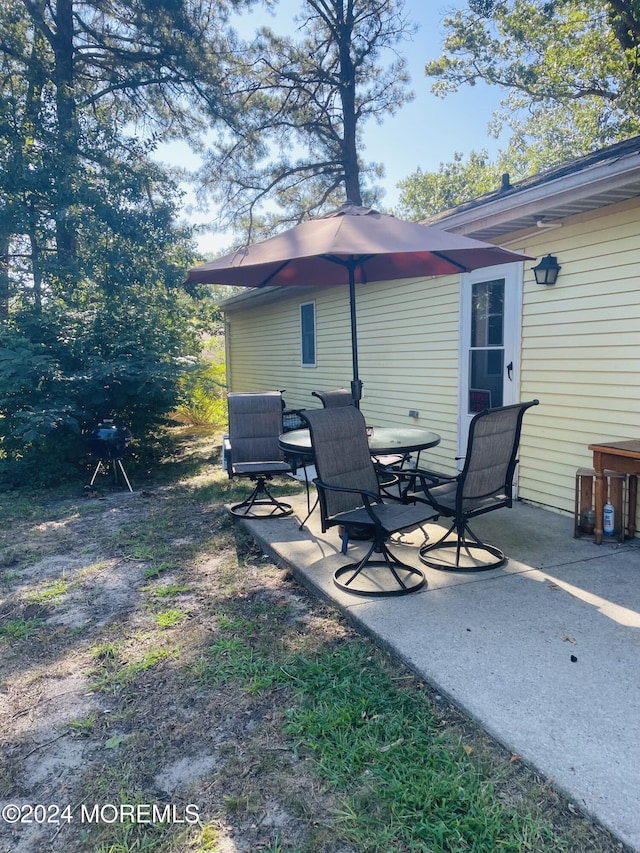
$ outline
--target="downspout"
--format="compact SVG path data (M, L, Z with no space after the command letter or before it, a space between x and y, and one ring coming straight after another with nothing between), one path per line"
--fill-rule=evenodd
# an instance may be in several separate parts
M227 315L225 313L225 323L224 327L225 341L224 345L225 357L225 371L227 391L231 390L230 364L231 366L230 353L230 323Z

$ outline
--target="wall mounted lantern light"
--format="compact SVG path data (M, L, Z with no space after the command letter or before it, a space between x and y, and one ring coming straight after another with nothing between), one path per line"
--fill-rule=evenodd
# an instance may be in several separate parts
M557 280L558 274L561 268L555 256L549 254L542 258L538 265L533 267L536 283L542 285L554 285Z

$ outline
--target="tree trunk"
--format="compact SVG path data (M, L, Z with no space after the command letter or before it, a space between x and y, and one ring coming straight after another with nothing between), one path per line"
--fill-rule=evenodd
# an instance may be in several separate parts
M40 250L37 238L33 230L32 230L29 236L31 248L31 255L33 283L34 305L35 313L42 314L42 274Z
M351 53L351 45L353 34L353 16L351 4L347 4L347 18L337 26L341 78L340 95L342 105L343 127L343 163L346 199L358 205L362 204L360 185L360 172L357 149L356 88L356 74Z
M0 323L4 323L8 320L9 312L9 254L10 236L6 234L0 234Z
M73 8L73 0L57 0L55 18L57 29L53 42L55 59L54 82L56 89L56 100L60 161L57 182L56 241L59 261L64 272L71 272L75 266L76 246L75 228L69 214L74 191L74 181L78 152L78 134L74 88Z

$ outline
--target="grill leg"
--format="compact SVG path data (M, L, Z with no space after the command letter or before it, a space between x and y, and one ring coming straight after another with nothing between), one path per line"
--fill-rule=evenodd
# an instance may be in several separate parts
M128 478L122 462L119 458L115 462L120 469L126 483L130 492L133 493L132 487Z
M96 467L92 477L90 481L90 485L93 486L95 480L97 475L99 472L102 466L102 460L99 460Z
M113 467L114 483L118 484L118 468L120 471L130 492L133 493L132 487L122 462L120 459L111 459L105 463L103 460L99 460L97 464L89 484L93 487L96 477L104 465L105 473L109 464Z

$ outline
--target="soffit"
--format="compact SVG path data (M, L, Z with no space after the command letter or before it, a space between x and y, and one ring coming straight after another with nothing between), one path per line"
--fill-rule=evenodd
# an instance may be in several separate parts
M502 236L552 223L561 221L569 217L640 197L640 136L523 181L495 193L489 194L425 220L426 224L479 239L499 243Z

